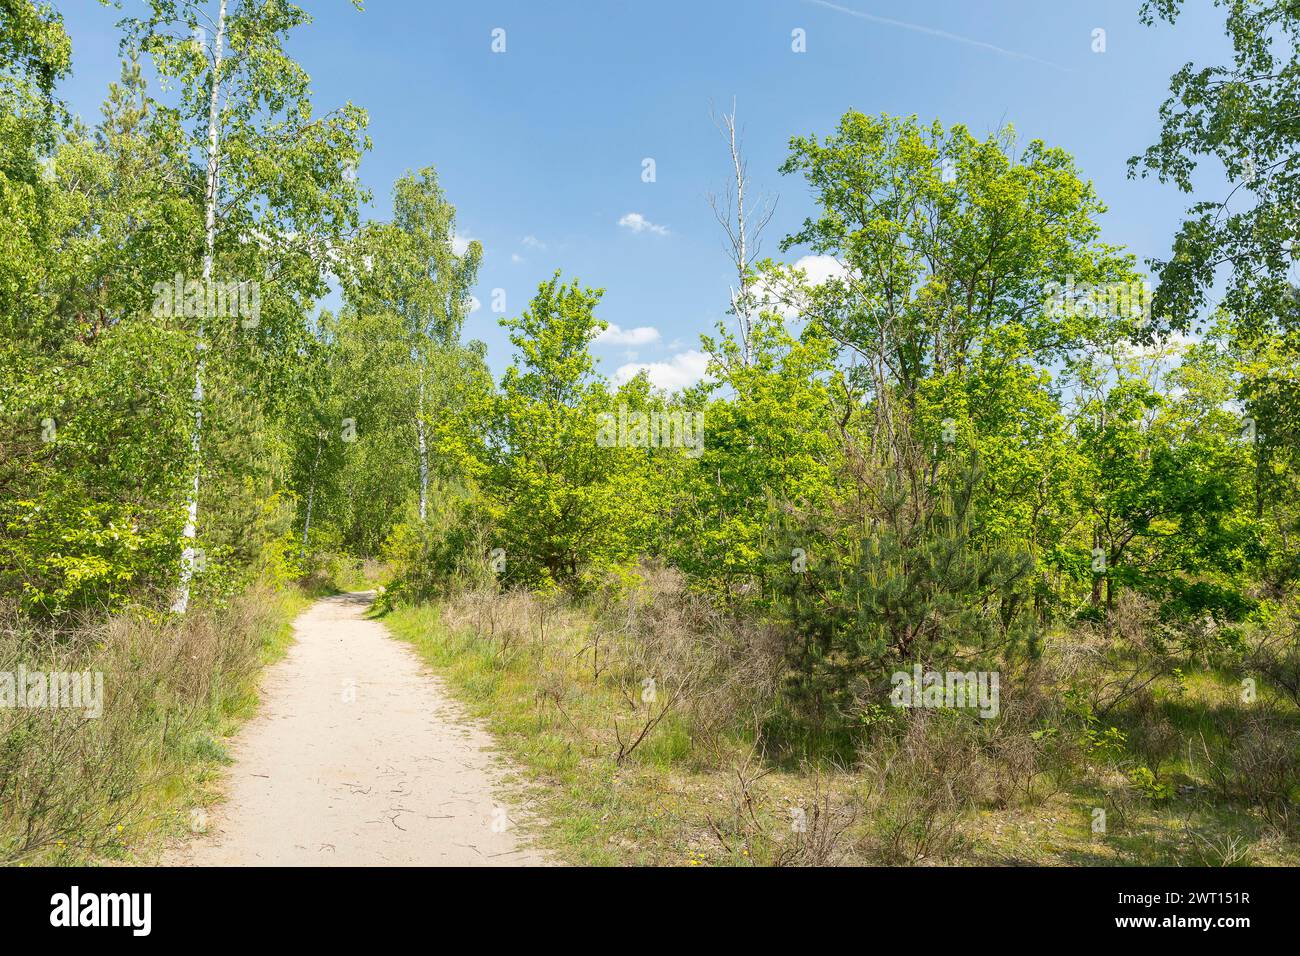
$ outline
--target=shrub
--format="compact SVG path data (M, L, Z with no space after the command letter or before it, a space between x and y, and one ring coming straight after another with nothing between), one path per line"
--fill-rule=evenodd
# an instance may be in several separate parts
M1201 735L1200 746L1211 782L1224 798L1244 801L1259 808L1274 824L1287 825L1294 821L1296 788L1300 786L1300 732L1289 715L1262 709L1258 712L1237 715L1224 729L1222 747L1215 747Z
M866 812L875 825L871 843L883 863L910 865L944 855L960 838L959 825L964 815L975 806L981 783L968 758L972 751L969 722L953 712L916 710L904 714L902 732L879 741L863 752L862 767L866 789Z
M384 554L392 568L392 579L387 588L386 601L390 605L401 602L414 603L444 597L462 590L493 586L495 578L490 562L490 524L485 511L460 487L441 484L431 489L428 514L424 522L413 519L395 525L385 545Z
M1287 696L1295 706L1300 707L1300 608L1294 608L1274 621L1258 628L1247 644L1244 663L1247 670L1262 677Z

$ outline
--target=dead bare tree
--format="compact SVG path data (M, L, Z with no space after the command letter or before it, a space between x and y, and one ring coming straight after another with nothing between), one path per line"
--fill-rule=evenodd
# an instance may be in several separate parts
M756 198L751 195L747 164L742 152L741 133L738 127L735 101L733 97L732 110L719 116L711 111L711 116L729 149L734 179L722 196L711 192L707 198L714 215L726 234L725 250L736 270L737 285L730 289L730 310L736 319L740 340L742 359L747 367L751 361L753 318L762 304L756 292L752 268L759 258L762 234L774 214L777 200L775 196L760 196Z

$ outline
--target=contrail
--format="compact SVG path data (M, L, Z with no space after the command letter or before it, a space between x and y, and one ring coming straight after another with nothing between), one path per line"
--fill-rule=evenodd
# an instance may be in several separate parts
M1070 72L1068 68L1061 65L1035 56L1004 48L985 42L946 31L867 13L838 5L827 0L804 0L811 3L855 17L877 23L896 27L937 37L988 50L1004 56L1035 62L1063 72Z

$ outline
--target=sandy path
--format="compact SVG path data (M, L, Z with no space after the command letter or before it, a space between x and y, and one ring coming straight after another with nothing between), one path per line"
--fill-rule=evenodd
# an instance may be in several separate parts
M227 800L207 816L205 833L174 854L173 865L519 865L545 862L539 854L522 848L498 795L500 774L489 748L493 741L448 697L437 678L425 671L412 650L389 635L384 625L362 618L373 594L357 593L322 599L295 621L296 640L285 658L268 669L262 682L260 710L237 737L225 786Z

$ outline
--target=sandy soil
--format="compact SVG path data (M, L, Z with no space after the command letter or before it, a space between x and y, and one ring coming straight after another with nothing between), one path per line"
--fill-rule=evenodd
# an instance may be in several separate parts
M242 730L233 746L234 763L226 774L224 803L192 821L200 835L164 862L174 865L535 865L547 862L539 853L523 848L515 824L500 797L501 763L487 751L493 740L469 719L407 646L394 639L382 624L362 618L374 594L358 593L322 599L295 621L296 640L286 656L264 674L259 712Z

